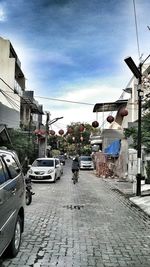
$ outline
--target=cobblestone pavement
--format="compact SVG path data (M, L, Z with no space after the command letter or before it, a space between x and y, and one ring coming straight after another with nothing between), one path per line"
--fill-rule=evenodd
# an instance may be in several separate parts
M51 267L55 266L60 267L127 267L150 267L150 221L149 217L137 208L128 199L112 188L108 182L94 176L93 171L80 171L80 176L79 183L74 185L71 179L71 171L69 167L69 162L64 168L64 176L54 184L41 184L37 183L32 185L36 194L33 197L33 201L31 205L26 207L25 231L23 235L22 243L20 251L15 259L2 258L0 266L16 267L18 266L22 267L26 266L35 267Z

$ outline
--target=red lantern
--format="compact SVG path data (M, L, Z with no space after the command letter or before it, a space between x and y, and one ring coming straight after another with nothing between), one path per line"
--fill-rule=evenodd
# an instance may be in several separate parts
M41 129L39 134L44 135L46 134L46 131L42 129Z
M65 134L64 133L64 132L61 128L61 131L60 129L58 133L61 135Z
M42 135L42 131L43 130L39 129L34 131L36 135Z
M51 135L55 135L55 131L54 130L50 130L49 133Z
M107 118L107 120L110 124L111 123L114 121L114 117L111 115L110 114Z
M34 134L38 135L39 131L39 129L36 129L34 132Z
M93 127L96 128L100 125L99 124L98 121L93 121L92 124Z
M72 134L73 132L73 130L70 126L67 131L67 133Z
M128 110L124 109L123 108L120 112L120 115L123 117L128 115Z
M84 131L84 125L82 123L79 127L79 131L82 132Z
M41 135L41 130L39 129L37 134L40 135Z

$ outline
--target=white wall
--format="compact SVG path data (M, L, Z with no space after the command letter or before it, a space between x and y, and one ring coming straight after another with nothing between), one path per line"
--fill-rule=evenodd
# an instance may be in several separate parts
M13 89L14 89L15 83L15 58L9 58L10 45L9 41L2 38L0 38L0 52L1 50L0 57L0 90L1 88L0 97L0 115L1 113L0 122L1 124L5 124L8 126L6 127L14 128L18 128L20 123L20 97L11 90L4 82L5 82Z
M128 149L128 179L132 182L136 180L137 168L137 151L134 149Z

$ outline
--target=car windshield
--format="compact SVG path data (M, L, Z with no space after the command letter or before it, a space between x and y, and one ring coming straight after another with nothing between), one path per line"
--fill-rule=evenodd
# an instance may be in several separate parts
M35 160L33 164L31 165L34 167L44 167L42 166L49 167L53 167L54 165L54 161L52 160L42 160L38 159L40 160Z
M63 155L59 155L60 160L61 159L64 159L64 156Z
M84 156L80 158L80 160L85 161L91 161L92 159L90 156L88 157L89 156L85 157Z

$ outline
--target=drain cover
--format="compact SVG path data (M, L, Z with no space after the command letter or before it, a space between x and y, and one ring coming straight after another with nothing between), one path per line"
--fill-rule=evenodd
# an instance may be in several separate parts
M73 210L74 209L79 210L85 206L81 205L67 205L62 207Z

